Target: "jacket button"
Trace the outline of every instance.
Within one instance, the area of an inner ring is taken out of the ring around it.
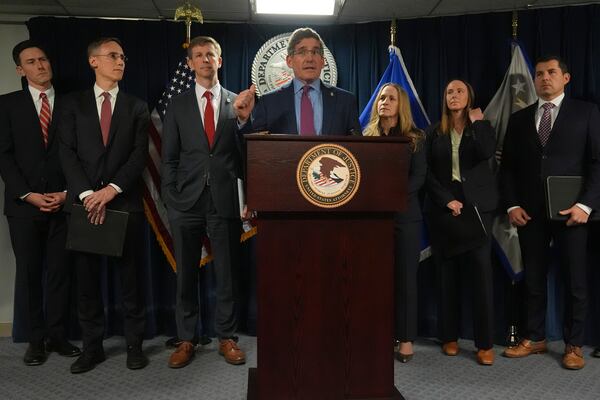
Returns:
[[[211,154],[210,152],[209,157],[212,158],[213,156],[212,152]]]
[[[461,177],[462,182],[466,182],[468,180],[464,177]]]
[[[540,157],[544,160],[548,158],[547,155],[542,155],[542,157]]]

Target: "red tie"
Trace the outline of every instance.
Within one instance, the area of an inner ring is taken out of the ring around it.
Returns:
[[[42,104],[39,116],[40,123],[44,145],[46,148],[48,143],[48,130],[51,120],[51,116],[50,105],[46,93],[42,92],[39,94]]]
[[[102,137],[104,145],[106,146],[108,142],[110,128],[112,115],[111,104],[110,100],[111,96],[109,92],[105,92],[101,95],[105,97],[101,105],[100,126],[101,124]]]
[[[316,135],[314,124],[314,114],[312,104],[308,95],[308,93],[311,88],[309,85],[304,85],[301,97],[301,111],[300,130],[300,134],[310,136]]]
[[[206,104],[204,112],[204,130],[208,139],[209,147],[212,147],[214,140],[215,132],[214,111],[211,100],[212,98],[212,93],[207,90],[203,95],[206,99]]]

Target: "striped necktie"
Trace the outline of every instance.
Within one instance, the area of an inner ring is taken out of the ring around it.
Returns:
[[[39,96],[42,102],[42,104],[39,116],[41,130],[42,132],[42,138],[46,148],[48,144],[48,129],[52,118],[49,101],[45,92],[41,92]]]

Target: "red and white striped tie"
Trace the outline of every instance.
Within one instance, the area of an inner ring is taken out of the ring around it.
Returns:
[[[48,129],[52,118],[51,114],[50,105],[46,93],[40,92],[40,97],[42,104],[39,116],[42,135],[44,146],[47,147],[48,143]]]

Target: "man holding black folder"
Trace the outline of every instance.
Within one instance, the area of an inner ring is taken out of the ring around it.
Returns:
[[[201,258],[201,240],[206,233],[210,239],[216,277],[216,332],[219,338],[219,352],[229,364],[245,364],[245,354],[238,346],[236,337],[238,302],[237,295],[239,260],[239,245],[241,229],[240,211],[242,164],[238,117],[240,111],[234,107],[236,95],[220,86],[218,72],[222,62],[220,45],[212,37],[200,36],[191,40],[187,53],[189,68],[194,69],[196,83],[191,89],[174,98],[168,108],[163,129],[162,154],[162,196],[167,206],[169,220],[174,241],[177,270],[176,318],[178,337],[181,341],[176,350],[170,357],[168,365],[172,368],[183,368],[191,362],[195,353],[194,342],[199,315],[198,292],[199,265]],[[246,110],[242,119],[247,119],[250,112]]]
[[[143,235],[142,172],[145,166],[148,145],[147,128],[150,121],[146,103],[119,90],[118,84],[123,76],[126,58],[119,40],[115,38],[101,38],[88,45],[88,61],[95,74],[95,84],[92,88],[70,95],[59,127],[61,143],[60,156],[67,183],[69,194],[66,208],[70,209],[72,204],[84,204],[90,224],[103,225],[107,209],[129,212],[122,254],[121,258],[111,258],[120,274],[125,322],[124,329],[127,346],[127,368],[132,369],[144,368],[149,361],[142,352],[142,343],[145,325],[145,313],[142,272],[144,266],[141,252]],[[79,306],[79,316],[83,339],[83,353],[71,367],[71,373],[82,373],[90,370],[105,359],[102,342],[105,322],[101,289],[101,276],[102,256],[85,252],[74,252],[77,275]]]
[[[506,349],[505,356],[515,358],[546,352],[545,321],[547,298],[547,269],[550,262],[550,240],[554,241],[559,253],[559,258],[566,290],[563,336],[566,344],[562,364],[566,369],[582,369],[585,364],[582,351],[587,302],[586,253],[588,230],[587,224],[591,210],[600,206],[600,112],[595,104],[565,98],[564,89],[571,78],[566,65],[559,57],[552,56],[538,59],[535,70],[535,86],[539,99],[536,103],[512,115],[508,124],[500,172],[501,191],[511,223],[517,227],[524,264],[527,300],[526,327],[524,338],[516,347]],[[584,176],[583,189],[575,204],[559,212],[567,221],[554,221],[547,216],[544,183],[549,176]]]

